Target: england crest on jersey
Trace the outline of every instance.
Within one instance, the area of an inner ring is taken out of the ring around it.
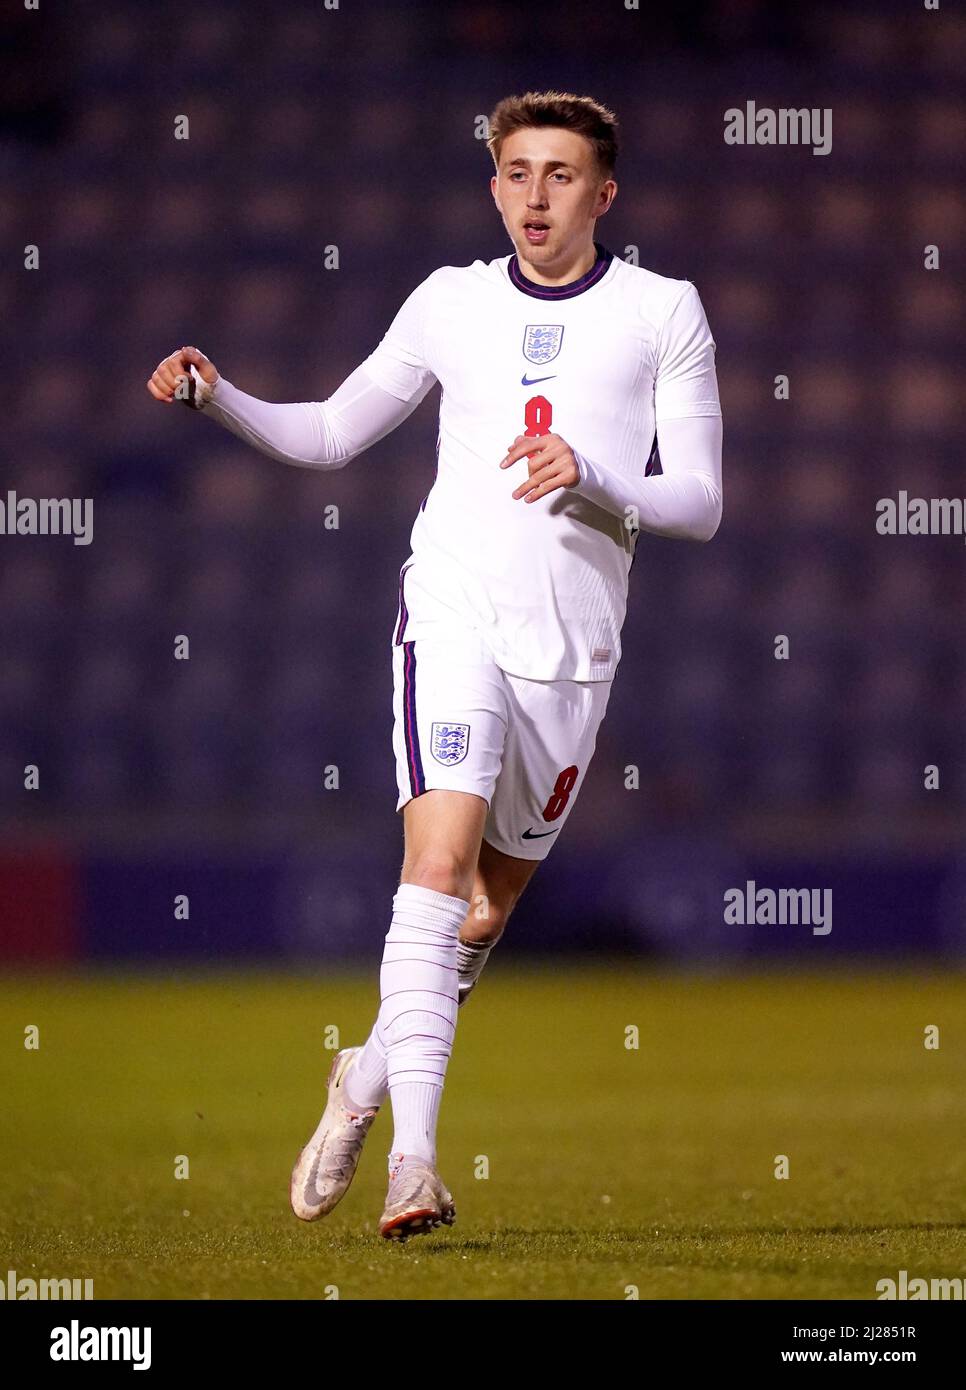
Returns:
[[[431,749],[433,757],[439,762],[448,766],[457,764],[465,758],[467,752],[470,728],[469,724],[434,722],[431,727]]]
[[[526,325],[523,348],[524,358],[537,365],[542,365],[554,359],[559,353],[564,329],[563,325],[543,325]]]

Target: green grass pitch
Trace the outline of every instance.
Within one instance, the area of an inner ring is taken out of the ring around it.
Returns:
[[[93,1278],[95,1298],[298,1298],[385,1299],[625,1299],[632,1285],[642,1299],[873,1298],[880,1277],[966,1277],[965,978],[952,972],[763,973],[714,977],[658,972],[637,963],[561,963],[511,970],[495,959],[462,1012],[441,1112],[439,1167],[456,1198],[457,1225],[397,1247],[378,1237],[392,1124],[388,1104],[374,1126],[356,1179],[337,1211],[316,1224],[299,1223],[288,1208],[288,1177],[298,1150],[318,1122],[329,1060],[323,1029],[336,1024],[343,1047],[363,1040],[377,1003],[377,972],[338,974],[13,975],[0,982],[0,1087],[5,1111],[0,1152],[2,1248],[19,1276]],[[40,1027],[39,1050],[23,1047],[28,1024]],[[938,1051],[923,1046],[928,1025],[940,1027]],[[788,1156],[789,1179],[775,1179],[776,1156]],[[175,1180],[177,1156],[190,1160],[188,1180]],[[640,1030],[637,1050],[624,1045],[631,1026]]]

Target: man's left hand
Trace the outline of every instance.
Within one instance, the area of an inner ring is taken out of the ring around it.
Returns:
[[[563,438],[554,433],[538,436],[518,435],[499,467],[505,468],[524,457],[528,458],[529,476],[527,481],[516,488],[512,495],[514,499],[524,498],[529,503],[559,488],[572,487],[580,481],[580,474],[572,449]]]

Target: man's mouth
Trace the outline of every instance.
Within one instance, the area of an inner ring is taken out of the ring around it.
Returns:
[[[548,224],[540,219],[530,219],[524,225],[524,230],[528,241],[532,244],[540,244],[546,240],[550,229]]]

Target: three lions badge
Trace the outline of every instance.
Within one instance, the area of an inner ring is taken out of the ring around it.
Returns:
[[[450,766],[457,764],[465,758],[468,748],[470,725],[461,723],[433,722],[431,728],[431,749],[433,757],[443,765]]]
[[[562,325],[526,325],[523,347],[523,354],[526,360],[537,365],[544,365],[556,358],[560,351],[564,329]]]

